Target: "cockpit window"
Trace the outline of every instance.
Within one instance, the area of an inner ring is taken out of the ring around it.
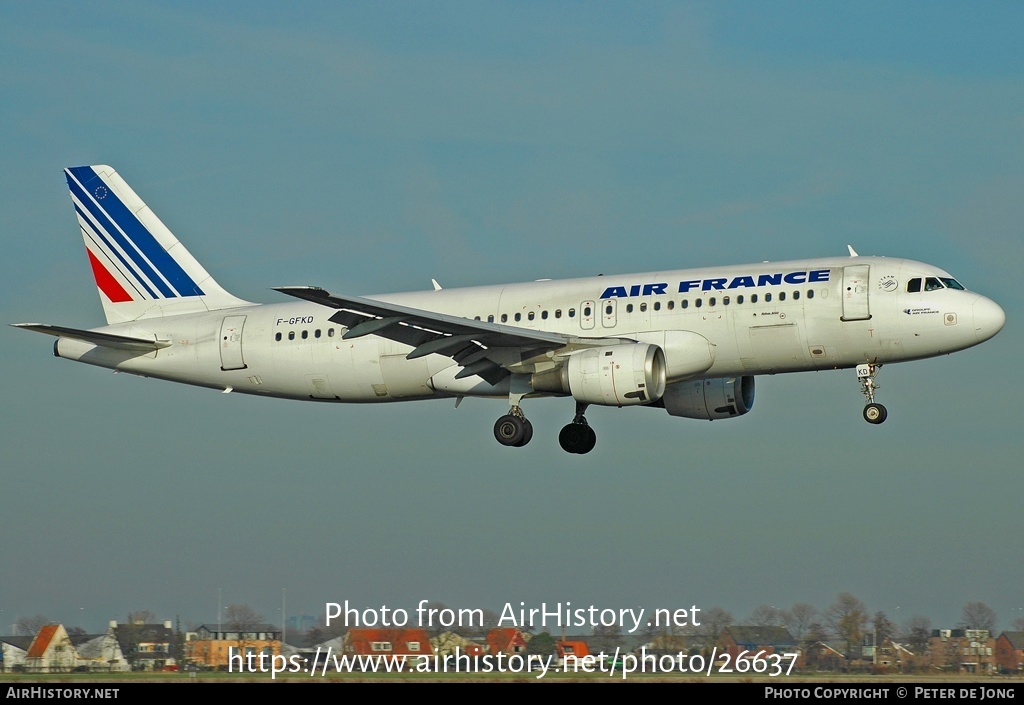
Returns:
[[[941,282],[935,277],[929,277],[925,279],[925,291],[931,291],[940,289],[944,288]]]
[[[912,278],[907,283],[907,293],[919,293],[921,290],[921,278]]]
[[[950,278],[940,277],[941,282],[948,288],[952,289],[961,290],[966,290],[956,279]]]

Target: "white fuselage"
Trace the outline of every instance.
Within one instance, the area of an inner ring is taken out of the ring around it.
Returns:
[[[850,367],[867,362],[881,364],[936,356],[971,347],[995,335],[1004,322],[1003,310],[984,296],[954,287],[908,292],[908,282],[914,278],[952,278],[936,267],[911,260],[876,257],[844,257],[682,270],[380,295],[370,298],[429,311],[583,338],[614,338],[666,345],[666,331],[688,331],[704,336],[713,348],[713,365],[698,376],[711,378]],[[142,375],[225,390],[295,399],[349,402],[379,402],[466,395],[499,396],[506,392],[473,378],[457,387],[438,385],[432,378],[451,380],[455,361],[437,353],[408,361],[411,347],[372,335],[343,341],[344,327],[329,321],[334,309],[300,300],[145,319],[95,330],[170,342],[170,346],[143,355],[60,337],[54,350],[59,356]]]

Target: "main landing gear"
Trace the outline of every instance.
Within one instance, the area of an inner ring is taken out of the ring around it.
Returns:
[[[518,447],[525,446],[533,437],[533,427],[530,421],[523,414],[517,403],[511,407],[510,412],[497,420],[494,427],[494,434],[497,441],[505,446]]]
[[[520,398],[513,398],[509,413],[499,418],[494,425],[494,436],[501,445],[512,447],[523,447],[533,438],[533,426],[523,413],[519,405]],[[559,445],[567,452],[577,454],[586,454],[596,446],[596,433],[589,425],[584,415],[587,404],[577,402],[575,415],[572,422],[563,427],[559,435]]]
[[[577,401],[575,415],[572,422],[562,428],[559,434],[559,445],[567,452],[577,454],[587,454],[596,446],[596,433],[589,425],[584,415],[586,409],[588,405]]]
[[[857,378],[861,385],[861,390],[868,402],[863,411],[863,417],[869,424],[882,424],[887,419],[887,409],[882,405],[874,402],[875,390],[879,388],[875,383],[875,379],[882,365],[870,363],[857,365],[856,370]]]

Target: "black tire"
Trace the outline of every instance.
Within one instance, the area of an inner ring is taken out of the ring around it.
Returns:
[[[534,431],[532,423],[527,419],[522,419],[524,426],[523,437],[516,445],[516,447],[521,447],[527,445],[533,437],[533,431]]]
[[[577,452],[580,454],[586,454],[593,450],[596,445],[596,433],[591,426],[586,426],[586,431],[584,443]]]
[[[494,435],[496,439],[500,444],[513,447],[519,445],[524,437],[526,431],[525,420],[510,414],[500,417],[496,422],[494,428]]]
[[[596,433],[585,423],[570,423],[562,428],[559,435],[559,443],[562,449],[569,453],[578,454],[584,454],[592,450],[596,442]]]
[[[863,414],[864,419],[869,423],[874,424],[881,424],[887,419],[887,410],[883,405],[875,403],[869,403],[864,407]]]

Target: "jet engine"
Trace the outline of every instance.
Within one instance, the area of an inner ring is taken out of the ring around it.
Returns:
[[[586,349],[572,354],[560,369],[534,374],[532,381],[535,390],[573,396],[578,402],[611,406],[647,404],[660,399],[666,387],[666,364],[665,355],[660,346],[640,343],[625,343],[597,348]]]
[[[748,413],[752,407],[754,398],[754,376],[744,376],[740,377],[696,380],[674,383],[668,386],[658,405],[663,406],[670,415],[698,419],[711,420],[736,417]]]

